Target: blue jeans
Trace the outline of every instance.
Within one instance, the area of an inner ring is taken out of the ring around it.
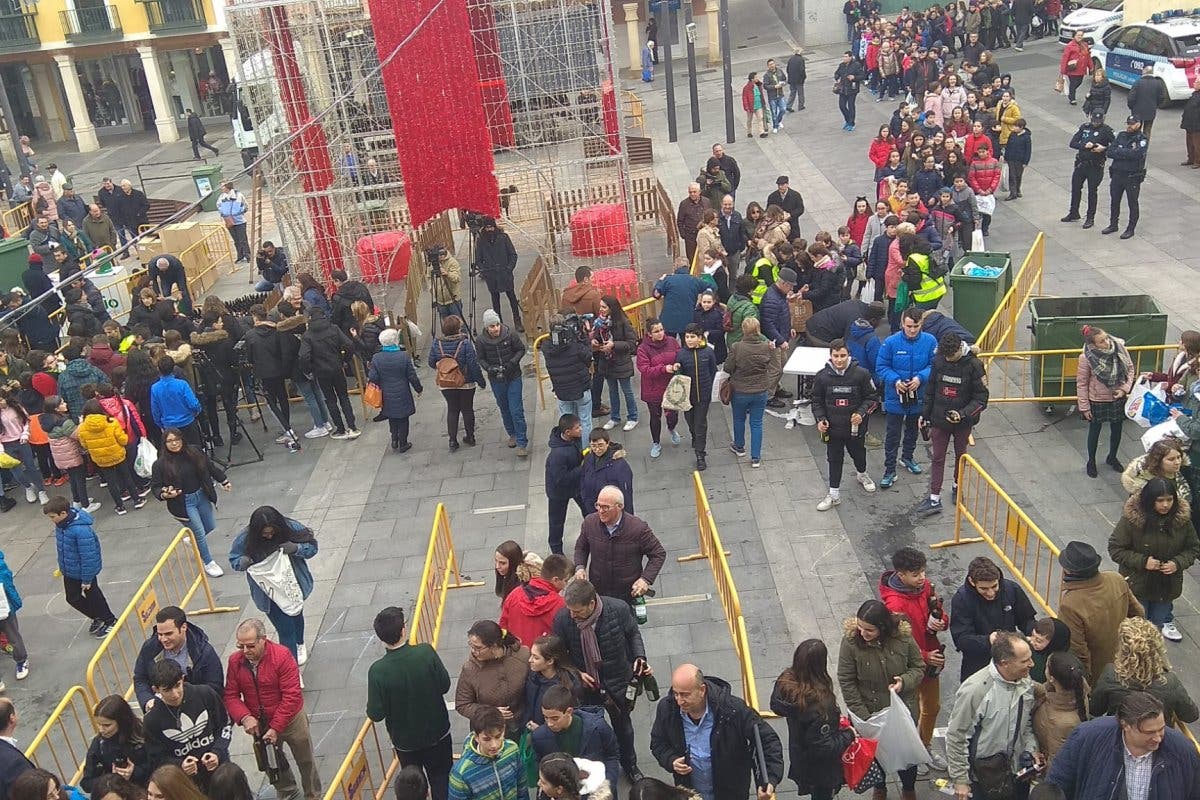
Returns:
[[[585,390],[580,399],[571,401],[557,400],[559,417],[566,414],[574,414],[579,417],[582,425],[582,441],[587,442],[593,426],[592,421],[592,401],[590,390]]]
[[[778,127],[783,123],[786,110],[786,100],[782,91],[778,97],[770,100],[771,113],[774,127]]]
[[[313,419],[314,427],[322,427],[329,423],[330,418],[325,399],[316,382],[305,379],[293,379],[294,384],[304,400]]]
[[[903,442],[902,459],[906,461],[912,460],[915,450],[918,432],[918,415],[907,415],[887,413],[886,433],[884,446],[885,454],[885,473],[894,473],[897,461],[897,455],[901,447],[901,433],[903,430]]]
[[[255,285],[255,291],[262,292],[268,292],[274,289],[279,289],[282,293],[282,284],[264,279],[262,279]]]
[[[213,560],[207,541],[207,535],[216,530],[216,524],[213,505],[202,489],[184,496],[185,507],[189,522],[189,526],[195,537],[198,549],[202,560],[206,564]]]
[[[856,111],[856,105],[857,93],[851,94],[844,93],[838,95],[839,108],[844,118],[846,124],[851,126],[855,125]]]
[[[4,452],[20,461],[20,465],[12,468],[10,472],[14,480],[21,485],[27,488],[41,489],[40,478],[32,448],[29,444],[23,444],[18,441],[2,443]]]
[[[269,606],[267,613],[268,618],[277,630],[280,644],[288,648],[295,659],[297,655],[297,644],[304,644],[304,622],[303,611],[298,615],[294,617],[286,615],[276,604],[268,600]]]
[[[731,401],[733,424],[733,444],[740,449],[745,448],[745,422],[749,415],[750,439],[750,457],[755,460],[760,459],[763,439],[763,418],[769,397],[767,392],[748,394],[734,392]]]
[[[520,375],[510,381],[491,381],[491,387],[502,417],[504,428],[507,434],[515,439],[519,448],[528,448],[527,427],[523,407],[523,387]]]
[[[1157,627],[1161,628],[1163,624],[1174,621],[1173,610],[1173,601],[1154,601],[1138,598],[1144,607],[1147,619]]]
[[[638,412],[631,378],[610,378],[606,379],[609,389],[611,409],[610,420],[616,423],[621,422],[621,396],[623,395],[628,411],[628,417],[630,421],[639,421]]]

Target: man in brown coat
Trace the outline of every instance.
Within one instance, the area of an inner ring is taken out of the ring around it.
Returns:
[[[1071,634],[1071,651],[1080,659],[1092,685],[1096,684],[1104,667],[1113,662],[1117,646],[1118,626],[1124,618],[1144,616],[1144,609],[1132,593],[1124,579],[1115,572],[1100,572],[1101,557],[1092,546],[1080,541],[1070,541],[1060,554],[1059,561],[1063,571],[1063,587],[1058,617],[1069,627]]]
[[[619,488],[609,485],[600,490],[596,504],[596,510],[584,519],[574,552],[574,560],[577,567],[576,578],[589,580],[602,596],[622,599],[632,605],[634,598],[645,595],[657,577],[666,559],[666,551],[647,523],[632,514],[623,513],[624,497]]]
[[[687,259],[690,265],[693,261],[697,246],[697,236],[702,217],[704,211],[712,208],[710,201],[702,195],[699,183],[694,182],[688,185],[688,196],[680,202],[677,213],[677,226],[680,237],[684,240]]]
[[[601,297],[600,291],[591,283],[592,270],[584,265],[575,270],[576,283],[563,289],[561,296],[563,306],[571,308],[575,314],[598,316]]]

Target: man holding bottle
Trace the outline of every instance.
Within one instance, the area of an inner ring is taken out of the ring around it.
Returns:
[[[624,495],[618,487],[610,485],[601,488],[593,511],[584,518],[574,551],[577,579],[590,579],[599,595],[623,600],[631,606],[648,592],[666,560],[665,549],[648,524],[632,514],[624,513]]]

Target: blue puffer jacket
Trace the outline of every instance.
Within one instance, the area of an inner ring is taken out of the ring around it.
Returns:
[[[305,525],[291,518],[286,518],[289,527],[293,534],[289,539],[298,543],[298,551],[290,556],[290,561],[303,597],[307,598],[312,592],[314,581],[306,561],[318,553],[318,545],[312,534]],[[248,528],[243,528],[236,536],[231,546],[229,560],[232,568],[237,571],[246,571],[254,562],[246,549],[246,541],[248,537]],[[271,606],[271,600],[248,573],[247,578],[252,600],[260,611],[267,613]]]
[[[436,370],[437,362],[443,358],[455,358],[465,381],[463,388],[471,388],[472,383],[481,388],[485,387],[485,379],[473,344],[465,332],[451,337],[434,339],[427,362],[430,367]]]
[[[892,238],[885,234],[878,235],[871,244],[867,258],[867,277],[882,282],[885,278],[889,249]]]
[[[1114,716],[1106,716],[1080,724],[1055,756],[1046,781],[1063,789],[1067,798],[1105,798],[1126,796],[1124,773],[1124,745],[1118,719]],[[1194,800],[1200,796],[1200,760],[1192,746],[1180,732],[1168,727],[1164,739],[1152,758],[1149,797],[1176,800]]]
[[[852,358],[875,375],[878,356],[882,343],[876,333],[876,329],[868,322],[864,320],[858,320],[851,324],[847,332],[846,344]]]
[[[15,613],[22,608],[22,600],[20,595],[16,588],[13,574],[6,562],[4,553],[0,551],[0,583],[3,587],[7,598],[11,613]]]
[[[760,307],[761,330],[764,335],[778,346],[790,342],[791,320],[791,314],[786,295],[775,286],[770,286],[763,297]]]
[[[876,377],[880,382],[884,397],[884,408],[887,413],[909,416],[919,416],[923,407],[926,388],[930,378],[932,364],[938,341],[931,335],[922,331],[913,342],[901,331],[890,336],[884,341],[879,351],[876,366]],[[921,378],[916,402],[907,406],[902,406],[895,387],[896,380],[910,380],[914,376]]]
[[[545,465],[545,490],[548,498],[574,498],[579,496],[582,468],[582,454],[578,440],[568,441],[563,439],[560,428],[555,426],[550,433],[548,442],[549,450]]]
[[[84,510],[71,508],[68,512],[65,521],[56,524],[55,539],[57,553],[58,567],[64,577],[87,583],[93,582],[103,567],[99,540],[94,530],[92,516]]]
[[[922,321],[922,330],[932,336],[939,341],[944,334],[950,332],[956,333],[966,344],[974,344],[976,340],[975,336],[958,322],[952,318],[938,311],[932,311],[926,315]]]

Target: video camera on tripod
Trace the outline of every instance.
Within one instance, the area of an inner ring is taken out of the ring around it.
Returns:
[[[441,263],[442,258],[448,254],[446,248],[440,245],[435,245],[424,250],[425,259],[431,271],[431,276],[435,279],[442,278]]]

